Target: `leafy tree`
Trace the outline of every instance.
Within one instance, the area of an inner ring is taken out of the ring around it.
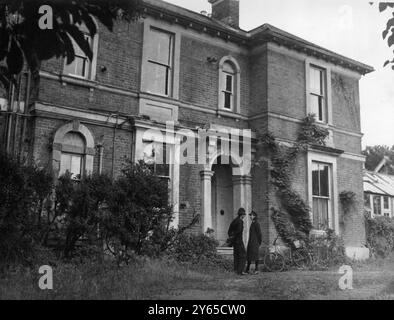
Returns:
[[[362,152],[365,157],[366,155],[366,161],[365,166],[367,170],[373,171],[379,164],[385,156],[389,157],[389,158],[394,165],[394,146],[391,148],[387,146],[379,145],[376,146],[369,146]],[[389,174],[394,174],[394,172],[393,168],[389,166]]]
[[[386,28],[383,32],[382,35],[383,39],[387,39],[388,46],[391,47],[394,45],[394,2],[380,2],[379,5],[379,11],[382,12],[389,10],[392,12],[393,17],[388,20]],[[390,60],[387,60],[384,64],[384,66],[391,65],[391,66],[394,71],[394,58]]]
[[[63,57],[67,59],[67,63],[71,63],[75,57],[75,53],[71,39],[75,41],[87,56],[91,59],[93,54],[89,44],[78,25],[85,24],[92,37],[98,32],[92,16],[96,18],[112,32],[115,19],[120,18],[130,21],[139,17],[141,0],[113,0],[109,1],[91,0],[2,0],[0,4],[0,82],[6,87],[10,86],[10,81],[15,81],[17,75],[22,71],[25,63],[33,75],[33,80],[39,81],[38,73],[42,61],[48,60],[54,57]],[[53,11],[53,29],[42,30],[38,24],[40,17],[39,8],[44,5],[50,5]]]

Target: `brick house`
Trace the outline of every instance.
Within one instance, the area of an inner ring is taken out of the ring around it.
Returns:
[[[363,166],[364,158],[361,154],[359,83],[361,76],[373,71],[371,67],[327,50],[267,24],[250,31],[239,29],[239,0],[208,0],[212,5],[212,15],[201,14],[158,0],[144,0],[144,18],[135,23],[117,23],[113,34],[98,24],[99,34],[93,38],[88,35],[95,53],[93,61],[89,61],[77,47],[77,59],[69,66],[61,58],[45,62],[42,67],[39,93],[26,110],[26,130],[20,145],[7,139],[9,148],[23,146],[23,153],[41,166],[50,167],[57,176],[69,169],[72,173],[103,172],[117,176],[126,157],[135,160],[157,157],[155,143],[166,147],[162,153],[173,160],[170,165],[157,166],[159,173],[169,181],[175,217],[174,226],[187,225],[196,214],[201,214],[201,222],[192,231],[196,233],[212,229],[220,243],[225,242],[227,229],[238,208],[243,206],[248,211],[254,209],[259,215],[265,245],[271,243],[277,234],[270,218],[270,208],[275,202],[269,176],[268,166],[254,167],[250,172],[240,170],[239,154],[231,148],[228,153],[214,152],[205,164],[179,163],[180,141],[170,134],[180,130],[193,134],[203,127],[219,134],[231,130],[251,130],[250,149],[253,156],[256,133],[272,132],[281,143],[293,143],[302,119],[310,113],[316,114],[318,122],[330,131],[327,148],[311,149],[306,156],[299,157],[294,175],[294,187],[311,206],[313,223],[316,229],[330,227],[343,236],[349,256],[360,258],[367,256],[363,218]],[[340,225],[342,211],[339,201],[339,194],[347,189],[357,194],[357,202],[348,225]],[[15,134],[6,134],[11,120],[2,115],[0,122],[4,137],[12,137],[17,141],[22,120],[17,123]],[[25,101],[8,108],[3,101],[3,110],[23,109]],[[225,144],[214,140],[209,140],[208,148]],[[163,132],[170,136],[163,145]],[[245,228],[245,241],[248,233],[248,221]]]

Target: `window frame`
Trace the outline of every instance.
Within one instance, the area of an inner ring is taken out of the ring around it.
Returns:
[[[317,115],[314,111],[313,113],[316,115],[316,121],[322,123],[327,123],[327,108],[326,85],[327,79],[326,74],[326,70],[320,67],[311,64],[309,69],[310,73],[314,70],[319,72],[319,91],[321,92],[313,91],[312,79],[310,76],[309,89],[310,97],[309,95],[311,111],[313,111],[313,101],[312,97],[316,97],[318,100],[318,108]]]
[[[305,70],[306,92],[306,115],[316,113],[316,119],[317,123],[324,125],[333,125],[332,104],[332,88],[331,77],[332,69],[329,64],[311,57],[308,57],[305,61]],[[322,95],[312,91],[312,84],[311,73],[312,69],[320,70],[322,75],[321,80]],[[312,107],[312,96],[318,97],[322,100],[323,112],[323,120],[320,120],[318,115]]]
[[[180,60],[181,42],[182,30],[179,26],[167,23],[163,21],[158,21],[148,17],[143,22],[143,42],[140,78],[140,91],[146,94],[166,98],[179,99],[179,90],[180,68]],[[149,52],[151,40],[150,31],[152,28],[161,31],[172,34],[173,38],[173,43],[172,72],[170,80],[170,95],[162,95],[154,93],[150,91],[149,64]]]
[[[241,114],[240,104],[241,100],[240,101],[241,71],[239,64],[232,56],[225,56],[220,60],[219,65],[219,73],[218,77],[219,81],[218,88],[218,113],[223,112],[227,112]],[[231,75],[232,81],[232,89],[230,92],[227,87],[227,77]],[[230,108],[226,108],[226,95],[230,95]],[[231,72],[227,66],[227,65],[231,67]]]
[[[61,155],[61,160],[59,173],[59,177],[60,177],[67,172],[69,172],[72,174],[71,179],[75,181],[80,181],[84,176],[85,168],[84,170],[85,159],[84,161],[85,156],[84,154],[68,152],[62,152]],[[71,168],[72,166],[72,158],[75,157],[79,157],[79,161],[80,163],[79,165],[80,169],[80,173],[79,174],[75,174],[71,172],[71,171],[67,169],[65,172],[62,172],[62,168],[63,156],[65,155],[70,156],[71,158]]]
[[[329,227],[330,217],[332,213],[332,176],[331,172],[332,172],[331,164],[318,161],[312,161],[312,174],[313,176],[314,165],[318,165],[318,183],[319,195],[314,194],[313,189],[313,184],[314,182],[312,177],[312,217],[314,218],[315,214],[313,206],[314,200],[323,200],[327,201],[327,220],[328,224],[327,227]],[[321,176],[320,171],[321,173],[320,167],[323,166],[327,166],[328,170],[327,179],[329,180],[327,181],[328,187],[328,196],[326,196],[320,195],[321,190]],[[318,227],[315,229],[320,230],[324,230],[324,228],[322,229]],[[312,219],[312,223],[314,224],[314,219]]]
[[[338,190],[337,167],[337,157],[333,155],[329,155],[321,152],[313,151],[309,151],[307,155],[308,173],[308,199],[309,205],[311,209],[310,216],[312,223],[314,218],[313,215],[313,177],[312,173],[313,167],[313,162],[316,162],[328,165],[330,169],[329,178],[329,182],[330,198],[329,205],[330,203],[328,218],[328,228],[333,229],[337,235],[340,231],[339,222],[339,207]],[[314,231],[322,231],[324,230],[319,230],[314,227]]]
[[[82,53],[80,54],[75,53],[75,57],[85,59],[86,66],[85,67],[85,73],[83,76],[76,74],[66,72],[66,68],[72,64],[74,64],[76,60],[75,60],[69,65],[67,65],[67,59],[64,59],[63,64],[62,75],[65,76],[79,79],[83,80],[87,80],[94,81],[96,77],[98,53],[99,31],[98,25],[95,19],[92,17],[93,20],[96,25],[97,30],[96,34],[92,37],[85,25],[79,25],[80,30],[84,33],[84,36],[89,38],[91,49],[93,53],[93,57],[91,61],[79,47],[75,48],[78,44],[71,37],[70,40],[74,45],[74,51],[79,51]]]
[[[156,61],[152,58],[148,56],[147,60],[148,66],[151,65],[159,66],[165,68],[166,73],[165,93],[155,92],[148,89],[146,91],[152,94],[170,97],[173,95],[173,83],[174,55],[175,47],[174,49],[175,41],[175,36],[173,33],[151,26],[149,32],[152,33],[152,31],[157,32],[165,34],[169,36],[169,51],[168,56],[169,54],[168,64],[163,64],[162,62]]]

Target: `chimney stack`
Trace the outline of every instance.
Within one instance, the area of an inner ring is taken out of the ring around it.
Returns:
[[[239,5],[239,0],[208,0],[212,5],[212,18],[216,19],[229,25],[236,28],[239,28],[239,14],[240,10]]]

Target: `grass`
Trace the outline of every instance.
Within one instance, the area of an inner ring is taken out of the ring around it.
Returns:
[[[354,290],[348,291],[341,291],[338,286],[339,274],[337,269],[331,269],[327,271],[293,271],[278,273],[261,273],[260,275],[239,277],[221,269],[208,268],[200,265],[182,265],[170,260],[153,260],[145,258],[138,258],[129,265],[119,268],[109,262],[99,263],[67,264],[61,263],[53,267],[54,277],[54,290],[43,291],[38,288],[39,270],[17,269],[9,272],[0,278],[0,299],[24,299],[28,300],[35,299],[45,300],[64,299],[88,300],[93,299],[105,300],[118,299],[144,300],[155,299],[225,300],[240,299],[284,299],[288,300],[309,299],[372,299],[376,300],[389,299],[394,300],[394,258],[370,261],[366,263],[356,263],[352,265],[354,272]]]

